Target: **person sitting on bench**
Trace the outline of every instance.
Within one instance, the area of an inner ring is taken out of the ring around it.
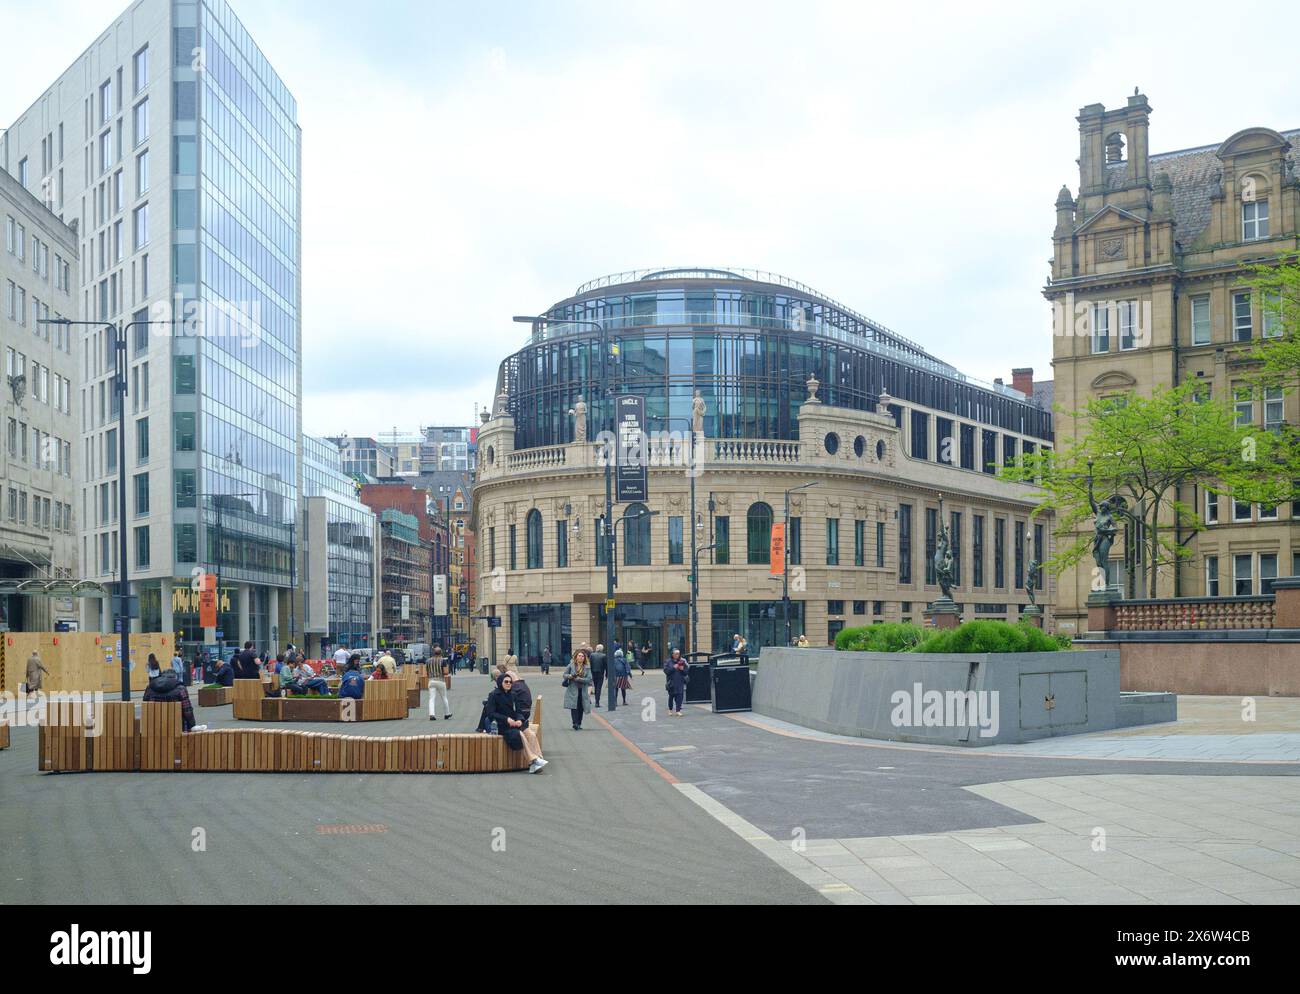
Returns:
[[[498,678],[496,688],[492,693],[487,707],[492,719],[496,721],[498,734],[504,738],[508,748],[515,751],[523,750],[530,763],[528,773],[537,773],[548,764],[542,756],[536,730],[528,726],[528,720],[518,708],[518,702],[513,692],[513,682],[508,674],[503,674]]]
[[[304,693],[311,692],[317,693],[323,696],[330,696],[330,690],[328,683],[324,678],[316,675],[314,670],[308,662],[302,660],[298,667],[298,681]]]
[[[176,672],[169,668],[163,672],[155,655],[150,652],[147,663],[148,683],[142,699],[146,702],[164,702],[179,701],[181,705],[182,732],[206,730],[207,725],[196,725],[192,705],[187,692]]]
[[[219,662],[214,671],[212,677],[212,681],[216,684],[226,687],[232,687],[235,676],[233,668],[230,662],[224,660]]]
[[[353,654],[348,660],[339,687],[339,698],[363,699],[364,694],[364,678],[360,671],[360,658],[359,654]]]

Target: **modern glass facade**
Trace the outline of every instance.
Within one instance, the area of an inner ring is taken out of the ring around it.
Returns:
[[[295,580],[296,519],[299,495],[299,318],[300,144],[296,102],[228,6],[220,0],[173,4],[172,293],[203,320],[196,333],[174,338],[176,358],[193,356],[197,371],[197,450],[193,457],[198,476],[200,538],[198,555],[226,579],[288,588]]]
[[[327,597],[327,618],[312,618],[309,607],[306,622],[316,630],[323,619],[326,632],[321,639],[334,645],[343,644],[353,647],[375,645],[373,623],[376,519],[374,513],[357,499],[354,481],[344,473],[338,447],[327,440],[303,436],[303,498],[307,505],[306,530],[313,532],[310,516],[315,508],[323,508],[326,517]],[[308,548],[308,557],[320,554],[318,550]],[[307,573],[311,575],[309,558]],[[323,498],[319,502],[308,498]]]
[[[609,421],[604,406],[599,331],[581,322],[596,321],[606,326],[610,345],[608,372],[615,393],[644,394],[648,418],[690,419],[693,392],[698,389],[707,404],[704,431],[708,437],[790,439],[798,437],[797,410],[808,395],[804,383],[813,374],[820,382],[819,398],[825,403],[857,410],[874,410],[883,391],[897,400],[947,412],[979,423],[1051,440],[1051,415],[1006,387],[980,384],[898,335],[803,286],[770,274],[744,274],[714,270],[668,271],[629,274],[580,288],[577,295],[550,308],[527,347],[502,363],[499,378],[516,422],[517,449],[572,441],[573,419],[566,414],[582,394],[588,405],[591,436]]]

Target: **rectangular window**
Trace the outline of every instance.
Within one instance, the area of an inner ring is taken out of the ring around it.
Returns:
[[[184,563],[195,562],[197,558],[197,549],[196,528],[195,524],[176,524],[174,528],[174,536],[175,558],[178,562]]]
[[[1206,595],[1210,597],[1220,597],[1219,564],[1219,557],[1215,555],[1205,556]]]
[[[958,512],[951,512],[950,540],[953,563],[953,583],[955,587],[962,583],[961,575],[962,547],[962,515]]]
[[[134,485],[135,515],[140,516],[149,513],[149,473],[136,474],[133,479]]]
[[[926,412],[913,410],[911,418],[911,454],[913,458],[922,459],[929,459],[929,416]]]
[[[1205,493],[1205,501],[1206,505],[1205,516],[1205,522],[1209,524],[1218,522],[1218,517],[1219,497],[1217,493],[1207,490]]]
[[[1242,241],[1250,241],[1268,238],[1270,233],[1268,199],[1242,202]]]
[[[1120,350],[1131,350],[1136,348],[1136,325],[1138,310],[1138,301],[1121,301],[1119,305]]]
[[[488,564],[490,570],[496,570],[496,564],[495,527],[488,527]]]
[[[1021,590],[1024,585],[1024,552],[1025,524],[1021,521],[1016,521],[1014,527],[1014,590]]]
[[[1234,497],[1232,501],[1233,507],[1233,521],[1246,522],[1251,521],[1252,515],[1252,504],[1248,501],[1239,502]]]
[[[143,464],[149,462],[149,419],[146,417],[136,420],[137,460],[137,464]]]
[[[985,515],[973,515],[972,526],[972,585],[978,588],[984,586],[984,541]]]
[[[901,503],[898,509],[898,583],[903,584],[909,584],[913,583],[911,558],[912,548],[912,518],[913,506]]]
[[[826,521],[826,565],[835,566],[839,565],[838,538],[838,531],[839,519],[829,517]]]
[[[936,461],[948,465],[953,465],[953,457],[956,447],[956,440],[954,436],[953,423],[951,419],[940,417],[935,417]]]
[[[1264,425],[1266,429],[1280,434],[1281,426],[1285,423],[1284,404],[1284,392],[1282,387],[1264,387]]]
[[[135,194],[137,198],[142,196],[149,191],[149,154],[147,150],[136,156],[136,189]]]
[[[997,474],[997,446],[998,432],[983,429],[982,434],[982,469],[984,473],[992,475]]]
[[[936,574],[934,566],[934,559],[937,548],[938,522],[938,511],[934,508],[925,508],[925,584],[934,585],[936,581]]]
[[[513,571],[517,569],[517,526],[513,524],[508,526],[508,568]]]
[[[801,540],[801,517],[790,517],[788,523],[787,550],[790,565],[800,565],[802,561]]]
[[[1260,593],[1265,596],[1274,594],[1273,581],[1277,578],[1278,558],[1277,553],[1260,553],[1259,562]]]
[[[1239,342],[1251,340],[1253,326],[1252,319],[1251,296],[1250,292],[1238,292],[1233,294],[1233,316],[1234,340]]]
[[[556,566],[560,568],[567,567],[568,563],[568,534],[569,522],[565,520],[556,521]]]
[[[136,567],[141,569],[150,567],[150,530],[148,525],[134,528],[136,553]]]
[[[174,471],[175,507],[180,508],[191,508],[196,506],[196,470],[183,469]]]
[[[1044,526],[1036,524],[1034,527],[1034,535],[1033,556],[1035,560],[1042,564],[1045,558],[1044,539]],[[1040,569],[1034,589],[1043,590],[1043,571]]]
[[[133,54],[133,93],[137,94],[146,87],[149,82],[149,56],[148,45]]]
[[[1247,426],[1254,424],[1253,407],[1253,398],[1251,389],[1247,387],[1234,389],[1234,407],[1236,414],[1236,424]]]
[[[1005,578],[1005,519],[995,518],[994,525],[994,589],[1004,589],[1006,585]]]
[[[845,614],[844,605],[844,600],[827,600],[827,611],[829,615],[837,616],[841,616]]]
[[[1238,554],[1233,557],[1234,563],[1234,596],[1249,596],[1253,595],[1252,558],[1251,554]]]
[[[865,566],[865,528],[866,522],[863,520],[854,520],[854,566]]]
[[[679,516],[669,516],[668,521],[668,548],[670,565],[681,565],[683,561],[683,518]]]
[[[1093,324],[1091,342],[1091,350],[1093,354],[1105,353],[1109,351],[1110,345],[1109,331],[1110,327],[1109,320],[1109,309],[1107,304],[1092,304],[1092,318]]]
[[[975,470],[975,427],[964,423],[959,426],[960,430],[960,467],[967,470]]]
[[[179,412],[174,414],[174,447],[176,451],[195,451],[195,414],[191,412]]]
[[[1007,435],[1003,437],[1003,466],[1010,466],[1014,465],[1017,459],[1017,439],[1015,436]]]
[[[133,250],[137,251],[149,243],[149,218],[148,205],[147,203],[135,209],[133,213],[133,225],[134,237]]]
[[[875,565],[879,568],[883,568],[885,564],[885,552],[884,548],[885,532],[885,524],[882,522],[876,522]]]
[[[149,136],[149,101],[146,97],[133,107],[133,115],[134,146],[138,146],[147,140]]]
[[[1191,298],[1191,314],[1192,322],[1191,345],[1207,345],[1211,342],[1210,298],[1205,296]]]
[[[177,356],[174,360],[174,392],[178,395],[191,395],[195,393],[196,385],[195,375],[194,356]]]
[[[729,516],[720,516],[715,519],[715,564],[729,565]]]

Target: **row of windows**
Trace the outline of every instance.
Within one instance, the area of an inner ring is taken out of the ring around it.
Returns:
[[[15,256],[20,263],[25,263],[26,227],[12,216],[7,215],[5,222],[5,248],[8,253]],[[34,276],[48,283],[51,275],[50,254],[49,246],[34,233],[31,237],[31,250],[32,272]],[[70,265],[57,251],[54,255],[53,276],[55,289],[66,293],[70,292]]]
[[[71,478],[71,443],[33,426],[30,433],[31,445],[28,445],[28,425],[10,416],[7,420],[6,447],[9,458],[25,464],[30,459],[31,466],[53,472],[60,476]]]
[[[1268,522],[1280,520],[1280,509],[1283,505],[1252,504],[1251,502],[1239,502],[1234,498],[1225,496],[1221,498],[1219,494],[1206,490],[1205,495],[1205,524],[1220,524],[1221,501],[1226,504],[1229,515],[1223,520],[1242,523],[1259,522]],[[1300,499],[1290,503],[1290,516],[1292,521],[1300,521]]]
[[[1232,574],[1224,579],[1231,584],[1229,595],[1234,596],[1268,595],[1273,593],[1273,581],[1278,577],[1279,553],[1275,552],[1236,553],[1230,556]],[[1217,597],[1225,595],[1220,575],[1220,555],[1206,555],[1204,561],[1206,596]],[[1300,576],[1300,552],[1292,552],[1291,576]]]
[[[907,426],[907,450],[913,458],[941,463],[956,468],[996,475],[1000,467],[1014,466],[1020,456],[1031,458],[1038,450],[1038,443],[1011,435],[1001,435],[1001,445],[998,432],[959,422],[921,410],[909,410],[897,405],[890,405],[889,410],[900,430]],[[1042,445],[1043,452],[1051,452],[1051,446]]]
[[[74,526],[71,505],[32,493],[30,502],[31,512],[31,527],[49,532],[72,533]],[[10,486],[7,490],[6,517],[10,523],[24,526],[28,525],[29,494],[27,490]]]
[[[1118,332],[1117,348],[1121,351],[1133,350],[1151,341],[1151,311],[1149,302],[1125,301],[1092,304],[1090,338],[1092,354],[1112,352],[1112,329]],[[1257,309],[1255,303],[1256,295],[1252,290],[1233,291],[1230,298],[1230,342],[1249,342],[1256,336],[1256,309],[1259,311],[1258,336],[1266,339],[1282,335],[1281,296],[1274,294],[1264,295]],[[1207,294],[1190,297],[1191,315],[1190,344],[1195,346],[1212,344],[1212,326],[1211,297]]]

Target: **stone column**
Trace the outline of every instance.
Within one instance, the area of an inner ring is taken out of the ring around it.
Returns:
[[[592,605],[584,602],[574,602],[571,606],[571,642],[574,649],[587,642],[593,646],[601,640],[596,629],[595,612]]]

